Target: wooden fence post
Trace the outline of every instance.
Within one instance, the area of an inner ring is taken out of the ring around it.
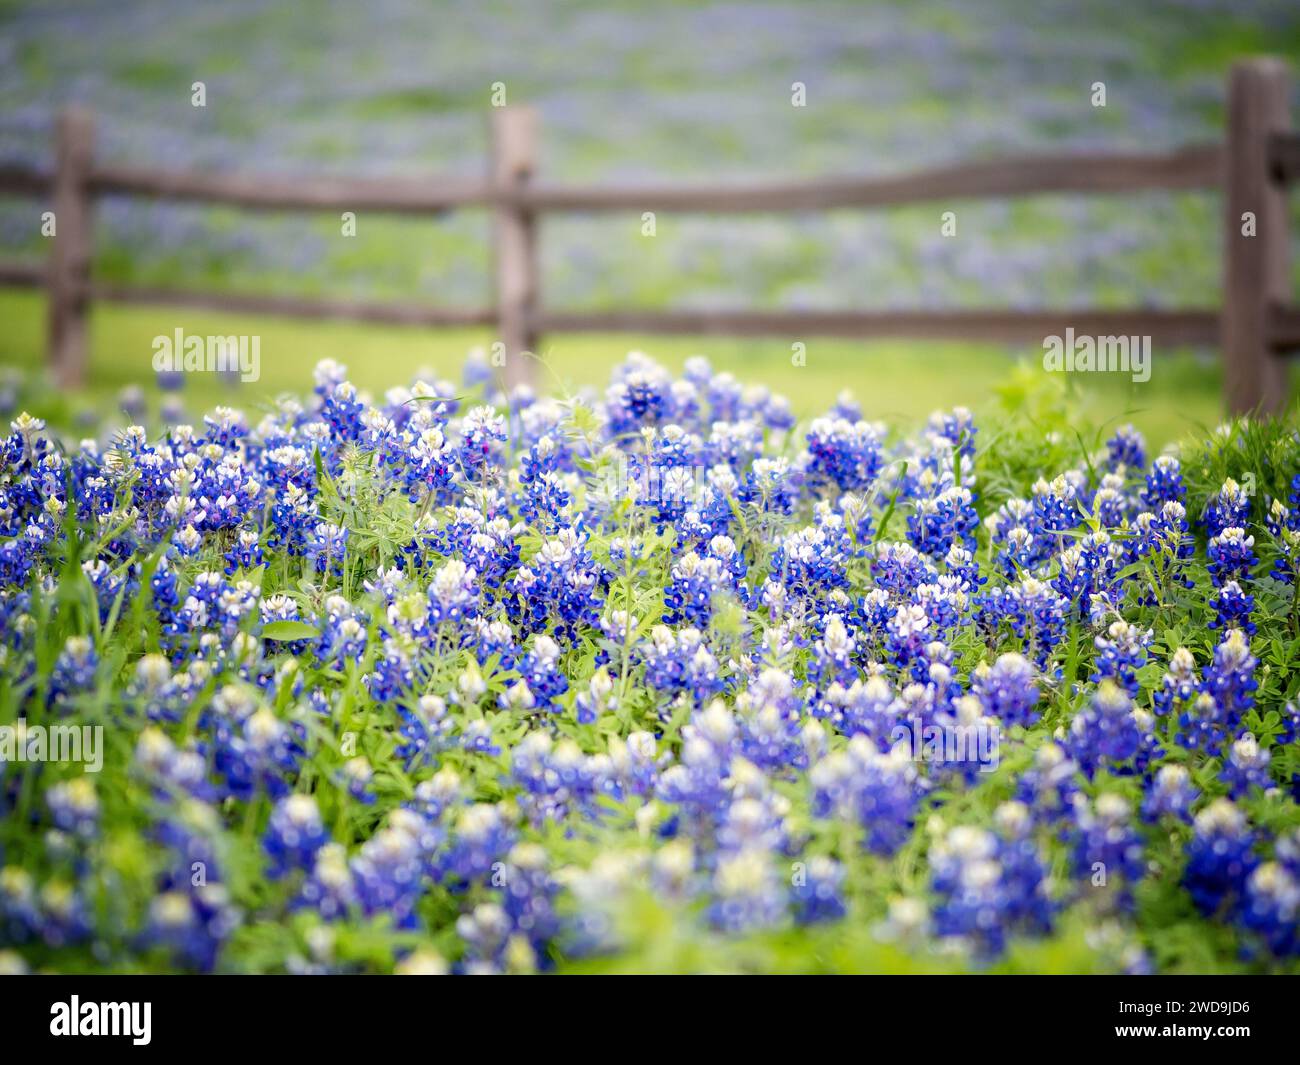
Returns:
[[[495,211],[495,282],[499,341],[504,347],[506,387],[511,389],[532,379],[532,364],[523,352],[536,352],[539,338],[536,329],[539,283],[536,241],[536,221],[532,210],[499,204]],[[535,171],[537,145],[538,115],[533,108],[506,107],[494,110],[492,123],[493,179],[498,189],[518,189],[527,185]]]
[[[1229,414],[1277,413],[1286,401],[1286,364],[1271,347],[1269,332],[1271,307],[1286,302],[1289,292],[1289,217],[1285,187],[1269,165],[1269,135],[1289,128],[1289,77],[1285,63],[1275,58],[1255,58],[1236,63],[1230,74],[1227,108],[1227,135],[1224,156],[1224,272],[1221,329],[1225,403]]]
[[[48,357],[51,369],[60,387],[71,388],[83,384],[87,352],[87,319],[92,239],[92,216],[89,183],[93,152],[94,131],[93,116],[85,110],[71,108],[59,113],[56,129],[56,168],[54,176],[52,203],[55,225],[48,280]]]

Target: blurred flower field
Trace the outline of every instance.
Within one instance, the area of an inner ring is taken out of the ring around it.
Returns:
[[[501,81],[511,102],[536,105],[542,116],[541,178],[565,182],[689,181],[901,173],[914,168],[1025,152],[1164,149],[1222,138],[1226,69],[1240,55],[1267,51],[1300,61],[1300,18],[1290,0],[1208,0],[1179,4],[1013,0],[725,3],[636,3],[374,0],[361,28],[348,4],[281,5],[257,0],[141,0],[123,5],[0,5],[0,163],[50,163],[54,115],[69,100],[95,108],[101,158],[116,164],[279,174],[480,176],[486,163],[490,86]],[[1189,193],[953,204],[787,217],[711,218],[659,212],[657,237],[644,239],[638,215],[548,219],[541,266],[550,307],[688,306],[705,307],[1197,306],[1218,302],[1219,216],[1215,196]],[[490,218],[476,211],[424,222],[362,214],[355,239],[340,240],[336,217],[271,215],[109,198],[100,212],[96,272],[110,281],[417,298],[452,306],[481,305],[488,298]],[[0,202],[0,251],[40,253],[44,246],[28,203]],[[938,212],[951,207],[960,214],[959,239],[941,237]],[[190,106],[194,80],[208,86],[207,107]],[[807,87],[807,107],[790,106],[795,81]],[[1107,85],[1106,107],[1091,106],[1092,84]]]
[[[122,428],[83,440],[19,414],[0,446],[0,783],[0,968],[21,971],[417,972],[834,971],[1297,972],[1300,947],[1300,707],[1300,445],[1293,424],[1234,422],[1155,454],[1130,427],[1094,438],[1061,415],[1045,433],[1027,405],[979,422],[962,407],[937,413],[913,434],[865,418],[851,398],[827,396],[816,418],[799,418],[781,395],[690,358],[679,374],[632,354],[601,394],[499,393],[480,358],[456,382],[430,376],[374,396],[356,390],[339,363],[320,363],[311,392],[258,413],[218,407],[192,425]],[[70,725],[102,730],[102,767],[36,759],[31,738]]]

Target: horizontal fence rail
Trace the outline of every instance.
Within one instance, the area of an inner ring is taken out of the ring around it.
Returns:
[[[55,170],[0,165],[0,195],[47,198],[54,202],[58,229],[49,265],[0,260],[0,285],[49,289],[51,363],[63,384],[78,384],[85,365],[85,318],[91,302],[184,306],[231,312],[389,323],[424,327],[495,326],[506,349],[506,382],[521,384],[532,360],[516,357],[537,347],[546,332],[640,332],[683,335],[808,336],[1033,342],[1052,335],[1149,336],[1155,344],[1221,345],[1225,364],[1225,399],[1231,412],[1276,411],[1286,400],[1280,353],[1300,348],[1300,311],[1289,300],[1285,198],[1287,185],[1300,179],[1300,136],[1290,131],[1286,105],[1289,75],[1278,61],[1257,58],[1237,64],[1230,79],[1226,143],[1194,145],[1172,151],[1046,154],[937,166],[899,175],[771,182],[625,186],[550,185],[535,181],[537,118],[528,108],[503,108],[493,115],[492,171],[484,179],[339,178],[184,172],[96,163],[91,156],[92,123],[85,111],[66,112],[59,120]],[[1225,200],[1224,302],[1222,308],[884,311],[640,310],[594,311],[541,308],[536,223],[546,213],[674,211],[726,214],[872,208],[977,198],[1221,189]],[[485,308],[441,308],[415,302],[384,302],[239,292],[202,292],[98,282],[89,275],[91,200],[103,196],[130,196],[278,211],[343,211],[437,216],[456,209],[481,208],[494,212],[496,304]],[[1242,221],[1249,212],[1256,222],[1249,236]]]
[[[272,210],[363,210],[371,212],[425,214],[466,208],[506,206],[522,210],[579,213],[651,210],[729,214],[896,206],[933,201],[1057,194],[1096,194],[1148,190],[1208,189],[1219,185],[1222,153],[1218,145],[1200,145],[1165,153],[1103,153],[1014,157],[993,161],[924,169],[895,176],[836,178],[805,181],[624,186],[538,186],[516,189],[476,180],[427,182],[408,179],[347,179],[170,172],[138,167],[95,167],[87,177],[91,192],[106,195],[128,195]],[[39,195],[53,187],[53,173],[32,169],[0,168],[0,192]]]
[[[1107,311],[1086,309],[1078,311],[1011,311],[985,310],[828,312],[808,311],[768,312],[734,311],[545,312],[540,316],[539,327],[544,332],[641,332],[672,335],[716,335],[749,336],[798,335],[849,338],[903,338],[1005,342],[1041,341],[1047,335],[1062,335],[1068,327],[1078,335],[1107,336],[1151,335],[1153,342],[1168,344],[1210,344],[1218,338],[1218,313],[1212,310],[1135,310]]]

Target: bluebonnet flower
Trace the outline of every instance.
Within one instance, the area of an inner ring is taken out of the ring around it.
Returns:
[[[768,852],[758,848],[750,848],[723,856],[719,860],[712,884],[714,899],[708,910],[711,922],[722,930],[733,933],[770,926],[779,922],[786,913],[786,897]]]
[[[1208,501],[1203,518],[1207,531],[1207,535],[1212,539],[1219,537],[1224,531],[1231,528],[1244,529],[1249,520],[1251,506],[1249,494],[1234,480],[1230,478],[1223,483],[1219,492]]]
[[[232,689],[223,689],[214,698],[209,718],[213,732],[214,767],[231,795],[248,800],[257,790],[263,790],[273,798],[279,798],[287,793],[305,752],[301,741],[301,726],[293,727],[278,719],[269,708],[254,709],[251,703]]]
[[[81,568],[94,590],[102,623],[106,621],[120,597],[124,601],[129,597],[132,583],[127,576],[119,575],[102,559],[83,561]]]
[[[460,744],[467,751],[494,757],[502,752],[495,739],[491,726],[486,720],[476,719],[466,723],[460,737]],[[505,699],[506,706],[511,709],[531,709],[533,705],[532,696],[525,684],[517,684],[507,691]]]
[[[1195,817],[1194,834],[1187,847],[1187,864],[1182,881],[1200,912],[1208,916],[1228,914],[1241,900],[1247,880],[1257,865],[1259,860],[1253,853],[1255,837],[1249,828],[1245,817],[1228,799],[1216,799]]]
[[[1113,529],[1120,527],[1129,513],[1130,503],[1128,496],[1123,492],[1123,478],[1114,474],[1108,474],[1103,479],[1102,484],[1092,497],[1091,510],[1093,518],[1104,528]]]
[[[507,603],[511,618],[527,632],[548,632],[558,640],[572,642],[584,627],[596,624],[601,614],[603,589],[608,577],[594,561],[588,547],[588,535],[579,528],[563,528],[552,538],[546,540],[528,565],[520,567],[507,587],[510,593]]]
[[[864,735],[878,746],[887,746],[901,709],[893,689],[884,676],[874,675],[865,680],[854,680],[848,687],[837,681],[831,685],[814,711],[815,715],[828,717],[836,729],[847,736]]]
[[[578,724],[595,724],[602,714],[614,712],[618,707],[618,700],[613,691],[613,682],[607,669],[601,666],[594,671],[588,683],[587,691],[579,693],[575,699]]]
[[[920,551],[933,557],[946,556],[954,545],[971,551],[975,544],[974,531],[980,522],[974,507],[974,494],[966,487],[950,486],[933,496],[919,500],[908,520],[909,541]]]
[[[1079,523],[1080,517],[1077,486],[1067,477],[1059,476],[1050,482],[1040,478],[1033,486],[1032,509],[1039,530],[1048,536],[1056,536],[1072,529]]]
[[[1253,550],[1255,537],[1247,535],[1241,527],[1229,526],[1209,541],[1207,552],[1209,561],[1208,568],[1216,585],[1220,587],[1231,581],[1238,581],[1250,578],[1250,569],[1258,562]]]
[[[421,502],[429,498],[442,499],[454,481],[456,456],[441,427],[437,425],[422,425],[409,427],[402,435],[410,443],[401,455],[403,483],[412,502]]]
[[[61,653],[56,660],[49,681],[47,696],[53,705],[63,705],[79,694],[87,692],[93,687],[99,662],[93,643],[88,637],[74,636],[68,638]]]
[[[864,421],[851,422],[843,417],[824,417],[813,420],[807,435],[808,453],[807,477],[814,486],[832,484],[842,492],[868,489],[883,465],[883,454],[878,432]]]
[[[556,712],[555,700],[568,691],[568,681],[558,665],[561,652],[558,644],[548,636],[540,635],[534,638],[533,647],[518,664],[520,679],[501,698],[501,705],[506,708],[516,708],[549,712]]]
[[[697,704],[701,704],[723,688],[718,662],[704,642],[702,634],[694,628],[686,628],[675,631],[664,625],[654,626],[650,636],[650,645],[645,650],[645,681],[648,686],[670,697],[683,693],[689,693]]]
[[[1210,605],[1215,615],[1207,623],[1210,629],[1240,629],[1247,635],[1254,635],[1258,627],[1249,619],[1255,604],[1254,596],[1245,593],[1237,580],[1231,580],[1222,585]]]
[[[646,360],[635,360],[630,357],[621,378],[609,387],[606,393],[605,407],[611,435],[615,437],[638,431],[641,427],[655,425],[659,420],[673,411],[671,387],[667,374],[659,367]]]
[[[947,575],[940,575],[935,582],[919,585],[915,591],[916,602],[937,632],[946,634],[962,620],[968,610],[970,598],[958,579]]]
[[[1126,691],[1130,697],[1136,697],[1141,687],[1135,673],[1147,662],[1147,652],[1154,636],[1151,629],[1144,630],[1120,619],[1109,626],[1105,635],[1096,637],[1094,642],[1098,653],[1095,660],[1095,669],[1090,678],[1093,682],[1112,680]]]
[[[909,544],[884,542],[878,546],[871,561],[872,574],[877,587],[900,596],[910,595],[920,584],[931,583],[939,576],[928,559]]]
[[[425,862],[418,836],[402,827],[390,823],[370,837],[349,864],[350,881],[344,881],[336,867],[320,868],[320,858],[311,895],[328,900],[331,908],[342,908],[352,893],[365,914],[389,914],[397,928],[411,929],[417,925],[415,908],[423,889]],[[326,856],[324,849],[320,857],[332,862],[333,852]],[[331,879],[321,882],[320,873],[324,873]]]
[[[281,490],[273,493],[270,512],[271,530],[269,546],[282,549],[292,555],[301,554],[308,537],[318,523],[318,506],[307,490],[295,482],[290,482]]]
[[[1199,693],[1201,680],[1193,654],[1186,647],[1178,647],[1171,656],[1159,690],[1154,693],[1153,704],[1155,712],[1159,715],[1176,713]]]
[[[1262,747],[1251,733],[1245,733],[1228,749],[1220,775],[1220,780],[1228,786],[1230,799],[1243,799],[1255,789],[1266,790],[1272,786],[1270,771],[1271,753]]]
[[[928,420],[926,428],[931,438],[945,441],[960,457],[973,457],[975,452],[975,443],[978,431],[974,423],[974,416],[968,408],[959,405],[950,411],[933,411]]]
[[[1073,811],[1075,798],[1079,791],[1078,779],[1080,768],[1057,743],[1048,742],[1037,749],[1032,767],[1023,774],[1018,783],[1016,798],[1028,806],[1037,819],[1047,822],[1058,819]]]
[[[515,937],[527,943],[538,965],[544,965],[547,960],[546,949],[553,938],[558,934],[561,924],[555,905],[560,886],[548,871],[548,857],[545,849],[535,843],[515,844],[509,853],[501,873],[503,882],[501,906]]]
[[[1249,644],[1242,630],[1227,631],[1215,650],[1213,662],[1203,668],[1202,696],[1180,716],[1180,743],[1191,750],[1202,749],[1216,754],[1226,738],[1236,732],[1244,714],[1254,706],[1254,693],[1258,685],[1253,673],[1258,660],[1251,654]]]
[[[386,638],[383,643],[373,671],[365,679],[366,688],[372,698],[381,703],[395,702],[410,694],[418,680],[413,651],[410,645],[414,640],[413,634],[410,642],[393,638]]]
[[[326,521],[316,524],[310,539],[305,545],[303,553],[312,564],[317,573],[342,577],[348,537],[348,530]]]
[[[813,812],[820,817],[833,817],[858,823],[865,829],[865,844],[871,852],[886,856],[894,854],[910,836],[923,788],[906,747],[900,746],[886,754],[879,751],[865,736],[854,736],[843,751],[832,752],[811,767],[809,781],[813,789]]]
[[[968,594],[974,594],[988,579],[980,575],[979,565],[974,556],[973,552],[955,543],[949,550],[944,560],[946,573],[959,581],[962,589]]]
[[[1270,574],[1277,580],[1285,584],[1294,585],[1300,575],[1300,500],[1294,487],[1291,494],[1292,504],[1289,508],[1278,500],[1273,500],[1266,526],[1276,552]]]
[[[40,908],[35,881],[30,872],[16,865],[0,866],[0,931],[6,944],[22,944],[38,934],[41,923]]]
[[[1102,768],[1121,772],[1138,758],[1144,744],[1144,733],[1129,694],[1108,679],[1102,683],[1087,705],[1079,711],[1071,722],[1065,743],[1070,756],[1090,779]]]
[[[342,918],[359,904],[355,879],[344,848],[338,843],[326,843],[316,851],[311,872],[304,880],[294,904],[295,908],[309,908],[315,910],[326,921]],[[374,865],[368,864],[365,868],[369,872]]]
[[[736,708],[741,725],[740,752],[745,759],[764,770],[781,770],[806,767],[807,761],[802,739],[800,714],[801,700],[795,690],[794,679],[783,670],[771,667],[763,670],[736,699]]]
[[[359,803],[368,804],[375,802],[375,796],[372,790],[374,772],[369,760],[362,756],[356,756],[345,762],[342,768],[342,779],[350,796]]]
[[[787,459],[759,457],[754,460],[737,492],[738,498],[744,503],[755,507],[761,511],[784,515],[791,513],[794,508],[797,494],[793,484],[790,464]]]
[[[176,795],[187,795],[200,800],[208,801],[215,797],[214,791],[207,782],[207,764],[201,753],[191,747],[181,749],[157,727],[149,727],[140,733],[134,757],[135,764],[154,788],[159,797],[164,799]]]
[[[762,601],[774,614],[781,614],[787,605],[809,601],[809,609],[823,600],[832,590],[846,588],[850,585],[845,567],[852,548],[842,517],[834,514],[819,524],[785,535],[771,557],[769,575],[763,586]]]
[[[617,801],[632,796],[647,796],[654,792],[662,762],[657,756],[657,742],[650,732],[634,731],[624,739],[614,736],[609,739],[607,761],[599,762],[596,771],[598,788]]]
[[[157,721],[169,720],[178,722],[186,705],[183,698],[183,685],[173,680],[172,666],[166,656],[157,654],[143,656],[137,663],[133,681],[127,685],[126,694],[128,704],[138,706],[150,720]]]
[[[713,700],[704,709],[696,711],[682,731],[682,749],[678,763],[664,770],[657,783],[656,795],[663,801],[681,805],[689,828],[707,827],[711,830],[731,797],[726,778],[738,749],[740,726],[734,714],[719,700]]]
[[[489,803],[477,803],[461,809],[455,823],[450,843],[439,858],[438,877],[452,886],[466,886],[481,879],[490,872],[494,864],[506,856],[515,841],[514,829],[504,820],[501,808]]]
[[[565,740],[556,746],[546,732],[534,731],[529,733],[514,747],[511,758],[511,778],[523,789],[520,799],[520,806],[534,824],[539,825],[548,820],[563,821],[575,809],[586,809],[597,786],[597,782],[588,759],[572,741]]]
[[[349,663],[359,662],[364,654],[368,643],[368,633],[362,616],[353,610],[344,600],[339,603],[337,609],[327,608],[324,626],[315,649],[316,658],[330,669],[347,670]]]
[[[225,573],[228,577],[240,569],[251,570],[263,564],[264,558],[260,544],[260,536],[256,530],[240,530],[236,542],[224,556],[226,564]]]
[[[90,936],[92,929],[92,917],[89,901],[77,886],[59,878],[48,880],[43,886],[37,896],[39,915],[37,922],[37,933],[47,946],[55,949],[83,942]]]
[[[846,913],[842,892],[844,873],[842,866],[834,860],[824,856],[816,856],[803,863],[793,876],[792,890],[795,920],[802,925],[842,919]]]
[[[1152,511],[1156,511],[1164,504],[1170,502],[1182,503],[1185,499],[1186,491],[1181,474],[1181,464],[1177,458],[1167,455],[1161,455],[1154,460],[1150,471],[1146,477],[1142,499],[1143,505]]]
[[[1014,802],[998,809],[998,818],[1007,836],[1001,839],[990,830],[968,827],[955,827],[930,851],[932,888],[938,898],[933,915],[935,934],[970,943],[976,955],[987,959],[1003,952],[1008,934],[1019,932],[1042,934],[1050,929],[1052,908],[1046,889],[1045,869],[1028,832],[1029,816],[1025,807]]]
[[[181,964],[202,972],[209,972],[214,968],[221,948],[238,923],[238,914],[230,904],[227,891],[223,885],[214,884],[198,888],[193,892],[171,891],[159,895],[151,901],[144,937],[145,946],[162,946]]]
[[[421,696],[411,703],[398,703],[398,714],[402,722],[397,730],[402,741],[394,753],[411,767],[418,765],[431,753],[445,745],[454,723],[447,713],[447,702],[440,696]]]
[[[1187,768],[1181,765],[1167,764],[1158,770],[1151,786],[1147,792],[1142,805],[1142,816],[1145,821],[1154,822],[1165,815],[1187,822],[1191,820],[1190,808],[1200,795],[1200,791],[1193,785]]]
[[[1024,656],[1014,652],[1001,654],[992,666],[982,662],[976,669],[971,678],[972,691],[979,699],[986,713],[998,719],[1007,727],[1018,725],[1027,728],[1039,718],[1038,706],[1041,696],[1039,691],[1037,671]]]
[[[1026,656],[1041,670],[1045,669],[1055,649],[1065,635],[1069,602],[1049,585],[1035,578],[1028,577],[1018,583],[997,589],[982,598],[988,621],[995,624],[999,621],[1007,622],[1015,634],[1023,640]]]
[[[269,821],[263,844],[271,860],[269,875],[275,879],[297,869],[309,869],[314,863],[316,853],[328,840],[328,833],[324,826],[315,800],[309,795],[296,794],[285,797],[276,804]]]
[[[1140,469],[1145,465],[1146,446],[1143,436],[1131,425],[1124,425],[1119,428],[1111,439],[1107,441],[1108,457],[1111,467],[1128,466]]]
[[[1045,542],[1043,537],[1037,537],[1022,525],[1017,525],[998,544],[997,562],[1000,569],[1008,579],[1032,570],[1043,560]]]
[[[1145,873],[1145,863],[1141,840],[1131,824],[1131,808],[1125,799],[1113,793],[1103,793],[1091,804],[1080,796],[1075,799],[1074,824],[1067,834],[1072,844],[1073,862],[1076,875],[1096,888],[1112,889],[1118,880],[1117,902],[1120,909],[1128,909],[1132,904],[1132,890]]]
[[[719,559],[707,556],[702,558],[691,550],[674,564],[671,571],[671,582],[664,594],[664,622],[671,625],[683,622],[698,628],[707,628],[712,621],[714,592],[731,584]]]
[[[1143,512],[1138,514],[1133,524],[1133,536],[1129,543],[1126,559],[1129,563],[1143,562],[1150,585],[1141,598],[1142,603],[1152,604],[1163,597],[1162,589],[1172,588],[1177,585],[1190,588],[1194,583],[1187,571],[1194,547],[1183,504],[1172,501],[1164,503],[1158,512]]]
[[[923,648],[931,642],[930,619],[921,605],[903,605],[898,607],[887,624],[887,646],[895,661],[901,666],[906,666],[923,654]]]
[[[434,573],[428,589],[429,619],[435,625],[445,622],[458,622],[472,615],[479,603],[479,591],[477,585],[477,572],[462,561],[454,559],[446,562]]]
[[[809,680],[816,680],[820,688],[824,690],[832,684],[851,684],[858,676],[854,660],[857,642],[850,633],[843,616],[838,613],[828,613],[822,617],[822,636],[813,644],[813,660],[808,667]],[[830,711],[821,711],[814,704],[814,713],[823,716]]]
[[[1228,733],[1222,712],[1212,696],[1203,692],[1186,705],[1178,717],[1179,729],[1177,740],[1179,745],[1190,751],[1203,751],[1211,755],[1218,754]]]
[[[99,832],[100,805],[93,784],[89,778],[83,776],[51,786],[46,793],[46,799],[54,825],[60,830],[85,840],[95,838]]]
[[[1300,955],[1300,877],[1294,868],[1279,862],[1264,862],[1254,869],[1247,880],[1246,896],[1241,908],[1241,919],[1246,928],[1259,935],[1272,954],[1279,957]]]

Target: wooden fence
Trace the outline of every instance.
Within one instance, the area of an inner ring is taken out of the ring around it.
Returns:
[[[49,360],[60,384],[73,388],[84,378],[88,309],[91,301],[192,306],[225,311],[373,321],[426,326],[495,326],[506,356],[507,382],[525,381],[532,362],[521,353],[537,350],[542,333],[565,332],[923,338],[1040,343],[1047,335],[1150,336],[1155,344],[1219,344],[1225,364],[1225,405],[1231,413],[1278,411],[1286,401],[1283,353],[1300,347],[1300,309],[1290,301],[1287,184],[1300,178],[1300,136],[1289,130],[1289,72],[1279,60],[1260,58],[1237,63],[1229,80],[1226,142],[1159,154],[1131,153],[1041,155],[936,168],[893,177],[735,185],[549,186],[534,180],[539,122],[529,108],[503,108],[493,113],[491,173],[485,180],[342,180],[176,172],[95,163],[91,115],[75,108],[59,116],[54,171],[0,167],[0,193],[50,200],[57,227],[47,265],[0,261],[0,284],[47,288]],[[602,312],[548,310],[541,305],[536,220],[550,212],[668,211],[710,213],[799,212],[1053,193],[1086,194],[1218,188],[1223,198],[1223,300],[1221,308],[1158,310],[751,311],[645,310]],[[494,212],[495,305],[468,309],[261,294],[216,293],[105,284],[92,277],[92,207],[96,197],[126,195],[233,205],[250,209],[432,215],[463,208],[486,208]]]

